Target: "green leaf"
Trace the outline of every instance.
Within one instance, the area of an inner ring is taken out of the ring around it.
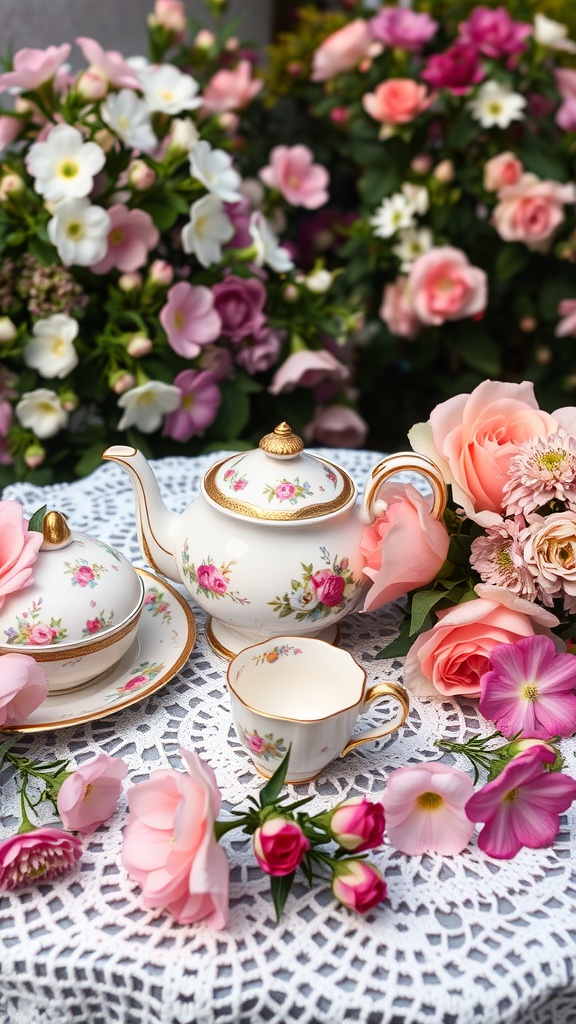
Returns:
[[[507,281],[516,276],[526,267],[530,259],[530,253],[526,246],[519,243],[512,243],[514,244],[505,245],[498,251],[495,263],[495,277],[497,281]]]
[[[464,362],[473,369],[492,378],[499,377],[502,369],[501,362],[501,349],[497,341],[481,331],[470,329],[466,335],[459,335],[456,347],[459,354]]]
[[[105,445],[99,443],[88,447],[83,453],[81,457],[75,464],[75,472],[78,477],[84,477],[88,475],[102,464],[102,455]]]
[[[275,772],[261,790],[259,795],[260,807],[263,808],[275,803],[284,784],[285,779],[288,767],[291,749],[291,745],[287,751]]]
[[[47,505],[44,505],[33,513],[28,524],[28,530],[41,533],[43,521],[47,510]]]
[[[434,606],[446,596],[444,592],[432,590],[414,592],[412,599],[412,611],[410,625],[409,636],[411,637],[420,632],[425,620]]]
[[[276,916],[276,921],[279,922],[288,896],[292,886],[296,872],[294,870],[291,874],[280,876],[271,876],[270,881],[270,889],[274,905]]]
[[[211,428],[211,433],[219,437],[234,438],[241,436],[249,420],[250,412],[250,401],[248,395],[237,387],[234,382],[224,381],[221,386],[222,400],[218,415]]]
[[[405,657],[413,643],[409,633],[410,627],[410,618],[405,618],[400,627],[399,635],[376,655],[377,659],[399,658]]]

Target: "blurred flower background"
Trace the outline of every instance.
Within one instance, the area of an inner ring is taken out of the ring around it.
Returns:
[[[150,456],[250,447],[283,418],[311,444],[405,448],[407,429],[440,401],[475,388],[485,377],[534,381],[542,407],[571,405],[576,384],[573,347],[576,330],[576,49],[574,17],[564,2],[537,9],[524,0],[498,6],[416,3],[410,8],[353,2],[284,7],[283,24],[265,53],[241,41],[223,3],[206,2],[217,29],[186,18],[180,0],[158,0],[148,16],[149,55],[121,55],[86,36],[41,50],[19,49],[0,73],[0,482],[31,477],[38,483],[84,475],[99,465],[102,449],[113,442],[134,444]],[[82,67],[73,73],[68,63],[80,53]]]

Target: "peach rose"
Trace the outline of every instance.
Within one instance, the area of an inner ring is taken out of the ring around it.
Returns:
[[[480,696],[480,677],[489,670],[490,653],[496,645],[513,643],[525,636],[548,632],[547,626],[558,625],[558,618],[520,598],[516,598],[501,588],[485,586],[477,589],[484,595],[437,613],[438,621],[432,628],[419,636],[407,655],[403,678],[405,686],[419,697],[435,696],[439,694],[451,697],[460,694],[472,697]]]
[[[483,185],[486,190],[492,192],[498,191],[504,187],[515,185],[520,179],[523,172],[523,166],[519,159],[511,152],[506,151],[487,161],[484,167]]]
[[[315,52],[313,57],[311,81],[320,82],[325,81],[342,72],[350,70],[356,67],[362,59],[368,56],[372,40],[372,36],[368,22],[363,19],[357,18],[326,38]]]
[[[418,83],[412,79],[398,79],[387,79],[377,86],[374,92],[365,94],[362,101],[365,110],[371,117],[380,122],[390,124],[400,124],[409,122],[430,105],[432,99],[428,96],[426,86]]]
[[[576,202],[576,186],[572,183],[562,184],[552,180],[540,180],[532,173],[524,173],[516,184],[501,189],[499,196],[500,201],[493,211],[492,222],[501,238],[507,241],[521,241],[529,247],[540,247],[551,238],[554,231],[564,220],[563,204]]]
[[[427,455],[439,466],[446,482],[451,485],[455,502],[463,507],[467,515],[483,527],[499,522],[503,504],[502,494],[511,459],[516,453],[517,445],[533,437],[545,437],[557,429],[558,423],[554,417],[539,409],[531,382],[526,381],[520,384],[485,380],[470,394],[458,395],[437,406],[426,424],[416,424],[407,435],[414,450]]]
[[[463,251],[448,246],[432,248],[413,263],[408,279],[408,287],[415,314],[424,325],[440,325],[449,320],[461,319],[485,311],[487,296],[487,278],[484,271],[471,265]]]
[[[407,277],[399,277],[396,281],[390,283],[385,286],[379,311],[379,315],[387,326],[391,333],[413,340],[417,335],[421,327],[420,323],[414,312],[407,289]]]
[[[369,612],[433,580],[446,560],[449,544],[449,536],[444,522],[437,519],[430,513],[430,502],[411,485],[395,483],[382,488],[379,495],[388,505],[386,512],[365,529],[359,548],[365,560],[363,572],[373,582],[366,595],[362,611]]]

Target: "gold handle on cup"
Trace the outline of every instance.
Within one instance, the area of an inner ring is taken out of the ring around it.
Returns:
[[[400,714],[380,727],[364,731],[351,739],[339,756],[343,757],[351,750],[363,743],[382,738],[392,733],[401,727],[408,717],[410,707],[408,691],[399,683],[390,681],[375,684],[369,688],[365,697],[364,704],[365,708],[383,697],[391,697],[399,702],[401,710]]]
[[[428,480],[432,488],[433,498],[432,513],[437,519],[441,519],[445,510],[448,495],[446,485],[438,466],[428,457],[416,452],[401,452],[388,456],[375,466],[371,473],[366,486],[363,499],[364,509],[370,523],[378,516],[375,507],[382,484],[391,477],[401,472],[415,472],[420,474]]]

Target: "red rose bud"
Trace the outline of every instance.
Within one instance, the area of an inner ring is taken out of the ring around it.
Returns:
[[[332,886],[333,895],[345,906],[358,913],[365,913],[388,897],[386,883],[375,867],[365,861],[359,860],[335,861],[332,868],[334,872]]]
[[[377,847],[382,844],[385,825],[384,809],[382,804],[369,801],[365,796],[360,796],[349,799],[338,806],[330,815],[329,828],[336,843],[345,850],[356,852],[360,852]]]
[[[292,821],[281,816],[267,819],[255,832],[253,838],[254,854],[260,866],[267,874],[275,876],[282,876],[290,874],[298,867],[309,848],[310,844],[299,825]]]

